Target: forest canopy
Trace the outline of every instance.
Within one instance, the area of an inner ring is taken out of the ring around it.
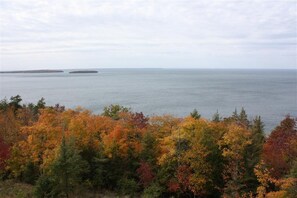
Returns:
[[[296,119],[288,116],[266,137],[264,133],[264,125],[259,115],[250,121],[244,109],[239,112],[235,111],[231,116],[222,118],[217,111],[211,120],[204,119],[196,109],[187,116],[182,118],[166,115],[149,117],[140,112],[134,112],[129,108],[118,105],[111,105],[104,108],[103,113],[98,115],[82,108],[68,109],[61,105],[47,106],[43,97],[35,104],[22,104],[22,98],[18,95],[8,99],[3,99],[0,104],[0,183],[10,180],[28,184],[33,188],[32,196],[39,197],[72,197],[89,192],[101,193],[107,191],[115,192],[119,195],[146,197],[284,197],[295,197],[297,193],[297,140]]]

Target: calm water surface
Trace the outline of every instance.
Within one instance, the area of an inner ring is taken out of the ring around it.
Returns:
[[[273,128],[288,114],[297,117],[297,70],[194,70],[172,69],[99,69],[97,74],[68,74],[68,70],[64,73],[44,74],[0,74],[0,98],[13,96],[18,94],[22,96],[24,102],[37,102],[41,97],[45,98],[47,104],[52,105],[59,103],[69,108],[73,108],[79,105],[91,110],[95,113],[100,113],[104,106],[117,103],[122,105],[131,107],[134,111],[141,111],[148,115],[158,115],[166,113],[172,114],[176,116],[183,116],[188,115],[195,107],[205,118],[211,118],[214,113],[218,110],[222,116],[230,116],[236,107],[239,111],[243,106],[251,119],[256,115],[261,115],[265,124],[265,128],[267,132]]]

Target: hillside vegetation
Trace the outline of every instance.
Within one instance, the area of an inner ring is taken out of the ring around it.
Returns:
[[[142,113],[132,111],[128,108],[117,105],[106,107],[101,115],[96,115],[87,110],[81,108],[69,109],[59,105],[47,106],[43,98],[35,104],[22,104],[21,96],[16,96],[2,100],[0,106],[0,196],[21,197],[88,197],[100,197],[109,193],[113,196],[148,197],[297,197],[297,135],[295,118],[287,116],[266,138],[264,134],[264,126],[259,115],[250,121],[244,109],[239,112],[235,111],[230,117],[222,118],[217,112],[211,120],[203,119],[197,110],[182,118],[167,115],[148,117]],[[8,188],[20,189],[19,193]]]

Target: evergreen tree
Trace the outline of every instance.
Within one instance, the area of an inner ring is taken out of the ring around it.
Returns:
[[[158,142],[154,136],[150,133],[147,133],[143,136],[142,143],[143,148],[140,154],[140,159],[143,161],[150,163],[150,165],[154,165],[156,164],[156,160],[158,149]]]
[[[57,185],[55,182],[52,177],[50,177],[46,174],[42,174],[38,179],[35,186],[34,193],[35,197],[39,198],[43,198],[58,197],[59,195],[59,193],[54,191]]]
[[[246,186],[246,191],[249,192],[255,192],[258,185],[257,178],[254,172],[255,165],[259,163],[262,150],[264,142],[264,125],[262,121],[260,116],[256,116],[252,123],[251,130],[252,134],[251,135],[251,144],[247,146],[245,157],[245,166],[246,172],[244,180],[245,180]]]
[[[39,109],[45,108],[46,102],[45,104],[45,99],[42,97],[37,103],[36,107]]]
[[[200,119],[201,115],[198,113],[197,109],[194,109],[192,113],[190,113],[191,117],[193,117],[195,119]]]
[[[212,121],[215,122],[220,122],[221,120],[221,118],[218,112],[218,110],[213,116]]]
[[[46,107],[45,104],[46,106],[45,99],[42,97],[37,103],[36,105],[33,105],[33,109],[32,107],[34,115],[37,116],[39,111],[39,109],[44,109]]]
[[[39,168],[36,166],[37,165],[31,162],[29,162],[25,167],[25,168],[21,176],[21,180],[27,183],[31,184],[35,184],[36,180],[38,179],[39,173]]]
[[[233,111],[232,117],[234,120],[238,120],[239,118],[237,111],[237,109],[236,107],[234,113]]]
[[[83,160],[85,160],[88,164],[89,169],[82,174],[82,178],[83,180],[87,180],[90,187],[94,189],[102,188],[104,183],[103,179],[105,179],[103,175],[105,170],[104,169],[104,165],[108,162],[108,158],[104,157],[102,145],[100,145],[99,150],[86,146],[88,147],[83,147],[81,152],[80,155],[81,155]]]
[[[44,197],[45,191],[46,190],[46,194],[50,196],[60,194],[58,195],[64,196],[68,198],[70,193],[72,193],[76,187],[80,184],[81,180],[81,174],[88,170],[87,163],[83,160],[74,146],[74,142],[72,141],[66,142],[65,137],[63,137],[62,141],[57,158],[50,167],[46,175],[45,176],[41,176],[39,181],[37,181],[36,192],[38,192],[37,196]]]
[[[6,111],[9,106],[9,104],[6,98],[5,98],[1,100],[0,103],[0,111]]]
[[[249,128],[249,122],[248,117],[244,108],[242,108],[238,118],[240,118],[238,120],[240,124],[247,128]]]
[[[20,103],[22,100],[21,96],[17,95],[16,96],[12,96],[10,99],[11,102],[8,104],[11,106],[16,110],[22,107],[20,104]]]
[[[253,137],[253,139],[258,143],[258,147],[257,150],[259,150],[258,153],[259,155],[262,151],[262,147],[264,142],[264,125],[261,119],[261,116],[256,116],[254,120],[253,121],[252,128],[251,126]]]
[[[288,198],[295,197],[297,194],[297,158],[293,163],[292,167],[288,176],[289,178],[293,178],[292,184],[287,188],[289,189],[286,189],[287,193],[286,191],[286,195]]]

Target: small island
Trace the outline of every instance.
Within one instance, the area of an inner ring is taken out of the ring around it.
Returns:
[[[65,71],[62,70],[23,70],[19,71],[0,71],[0,73],[61,73]]]
[[[81,70],[77,71],[71,71],[68,73],[73,74],[86,73],[98,73],[98,71],[92,70]]]

